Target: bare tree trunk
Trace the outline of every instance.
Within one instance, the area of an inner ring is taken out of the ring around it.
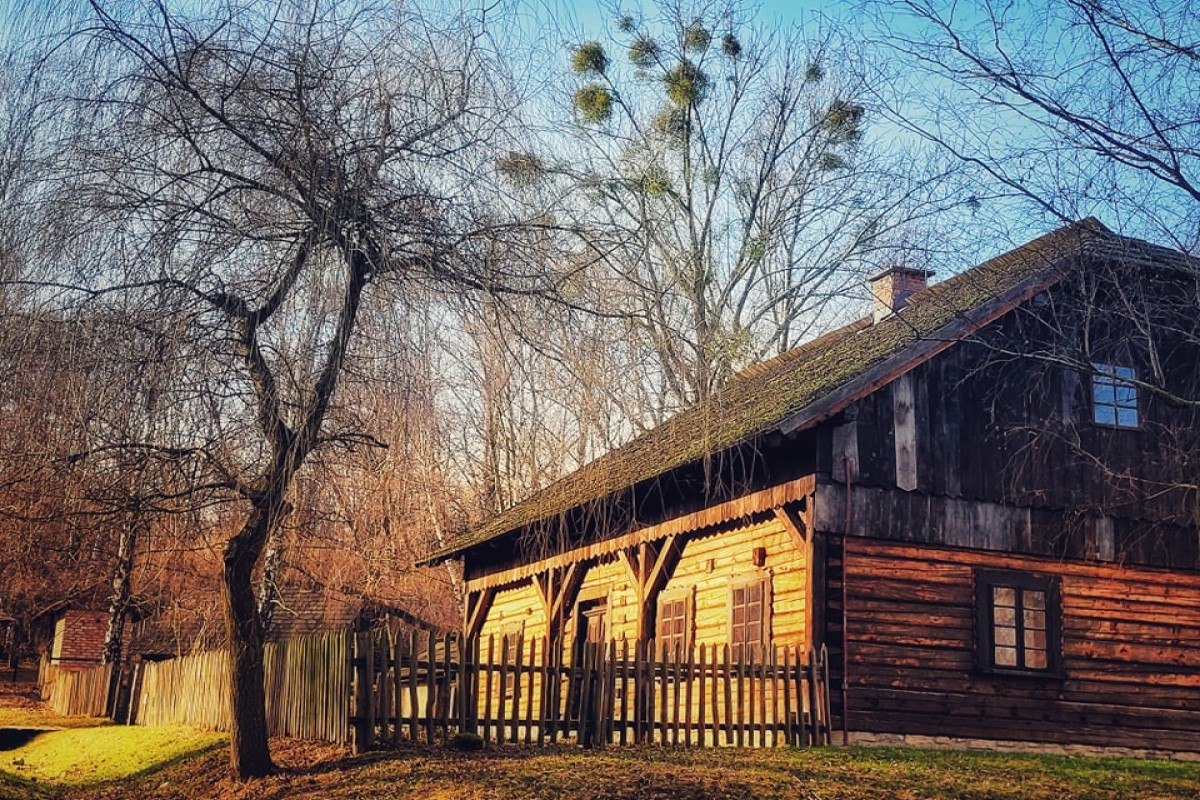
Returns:
[[[257,504],[240,532],[230,539],[224,552],[223,601],[231,661],[231,766],[237,776],[243,779],[266,776],[274,767],[269,751],[265,704],[264,669],[263,659],[264,639],[252,583],[252,574],[265,546],[272,525],[271,514]]]
[[[257,601],[257,612],[264,639],[270,635],[273,619],[273,614],[280,596],[278,582],[283,566],[284,544],[281,539],[282,532],[277,525],[268,537],[261,581]],[[291,510],[290,504],[283,512],[282,516],[289,514]]]
[[[135,506],[128,524],[120,533],[117,555],[112,574],[111,591],[108,606],[108,619],[101,658],[101,663],[116,663],[120,661],[123,647],[124,622],[131,594],[131,584],[135,553],[140,529],[143,525],[141,509]]]

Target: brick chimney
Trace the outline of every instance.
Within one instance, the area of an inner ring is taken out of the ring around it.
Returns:
[[[927,281],[934,273],[929,270],[896,265],[888,267],[877,273],[869,279],[874,300],[873,309],[873,318],[876,323],[905,307],[910,296],[925,289],[927,285]]]

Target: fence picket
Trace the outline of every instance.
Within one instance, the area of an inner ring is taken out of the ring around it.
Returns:
[[[534,681],[536,658],[536,640],[531,638],[529,642],[529,657],[527,673],[528,677],[528,687],[525,693],[526,709],[524,717],[525,723],[524,727],[525,731],[524,740],[526,745],[532,744],[532,733],[534,721],[533,706],[535,679]]]
[[[483,726],[483,737],[485,742],[491,742],[492,714],[492,703],[494,676],[495,639],[494,635],[489,635],[488,646],[488,662],[486,676],[485,704]]]

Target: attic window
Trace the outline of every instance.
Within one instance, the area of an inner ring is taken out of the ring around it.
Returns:
[[[1096,424],[1122,428],[1138,428],[1139,422],[1137,388],[1135,384],[1136,372],[1133,367],[1099,363],[1094,363],[1092,381],[1093,419]]]

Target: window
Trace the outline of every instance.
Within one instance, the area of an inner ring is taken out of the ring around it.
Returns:
[[[1060,668],[1060,620],[1058,583],[1055,577],[1029,573],[981,570],[976,573],[976,585],[978,622],[977,661],[980,668],[988,671],[1037,674],[1055,674]]]
[[[1139,426],[1139,417],[1137,393],[1135,369],[1131,367],[1099,363],[1093,363],[1094,372],[1092,379],[1093,420],[1098,424],[1124,428],[1135,428]]]
[[[691,647],[692,594],[690,590],[681,591],[664,592],[658,601],[657,618],[657,646],[660,651],[665,646],[670,653],[685,652]]]
[[[59,618],[55,624],[54,636],[51,651],[51,661],[56,664],[61,659],[65,636],[66,621],[65,616]]]
[[[770,610],[769,583],[766,578],[756,578],[751,580],[738,582],[731,586],[730,606],[730,643],[735,653],[743,653],[746,647],[758,647],[766,644],[768,640],[768,629]]]
[[[505,675],[504,698],[511,698],[515,693],[516,683],[518,676],[513,668],[522,649],[524,633],[524,623],[513,623],[503,629],[503,639],[505,660],[511,670]]]

